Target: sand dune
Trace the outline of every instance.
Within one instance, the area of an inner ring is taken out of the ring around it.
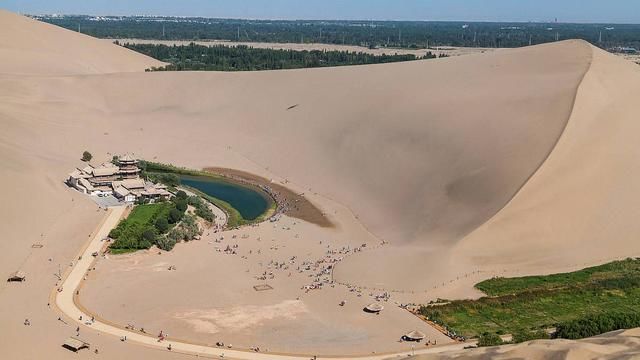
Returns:
[[[98,41],[91,37],[11,13],[0,9],[0,15],[2,31],[0,35],[0,57],[2,65],[0,73],[13,74],[47,75],[60,74],[87,74],[140,71],[150,67],[162,65],[159,61],[140,54],[134,53],[110,43]]]
[[[554,340],[534,341],[522,344],[476,349],[469,351],[461,351],[457,353],[450,353],[439,356],[417,356],[411,359],[421,360],[442,359],[474,360],[489,359],[561,359],[570,360],[607,359],[637,359],[640,354],[640,329],[632,329],[634,330],[618,331],[587,339],[577,341],[565,340]]]
[[[197,168],[216,166],[242,170],[287,183],[294,191],[303,192],[330,217],[336,229],[299,223],[300,238],[267,225],[251,229],[252,239],[265,234],[281,245],[290,245],[282,255],[324,256],[319,240],[347,246],[390,244],[347,257],[333,273],[338,282],[407,292],[393,294],[396,301],[423,301],[438,296],[473,296],[473,282],[498,274],[543,273],[639,254],[638,232],[639,176],[636,141],[638,105],[633,96],[640,93],[640,68],[578,41],[435,60],[368,66],[246,73],[143,73],[143,69],[158,62],[110,44],[5,12],[0,12],[0,164],[0,186],[3,202],[0,214],[0,274],[20,269],[29,273],[29,281],[21,286],[0,284],[0,308],[13,310],[0,315],[0,348],[11,358],[49,357],[66,358],[58,343],[74,329],[55,320],[59,315],[45,305],[50,291],[55,286],[58,269],[64,271],[103,215],[90,201],[61,184],[85,149],[102,161],[119,152],[134,152],[137,156]],[[168,308],[178,314],[236,314],[238,296],[248,308],[269,307],[298,298],[301,279],[277,282],[279,290],[261,298],[230,286],[205,287],[185,300],[183,295],[196,275],[234,269],[224,280],[249,289],[252,278],[243,274],[244,263],[230,258],[218,263],[184,244],[169,256],[185,270],[180,292],[166,291],[167,277],[142,270],[115,283],[89,281],[85,301],[120,322],[133,315],[160,327],[176,323],[165,315]],[[389,313],[388,325],[369,330],[372,319],[355,313],[346,316],[337,312],[335,303],[349,294],[343,286],[331,291],[302,297],[308,317],[320,324],[292,344],[275,337],[273,329],[289,326],[264,320],[264,335],[252,334],[251,340],[302,352],[335,340],[330,334],[356,334],[333,350],[356,354],[378,345],[384,351],[402,346],[394,342],[409,320],[401,310]],[[83,335],[108,352],[123,358],[180,356],[134,347],[83,329]],[[104,262],[98,275],[121,273],[127,260]],[[39,348],[15,346],[39,338]],[[180,334],[188,338],[194,330],[176,325]],[[122,303],[143,309],[132,315]],[[36,325],[30,328],[20,325],[26,316]],[[593,348],[561,343],[590,353]],[[366,299],[353,298],[354,310]],[[31,249],[32,243],[44,243],[43,249]]]

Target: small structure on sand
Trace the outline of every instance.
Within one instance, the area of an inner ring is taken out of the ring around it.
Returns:
[[[74,352],[78,352],[80,350],[85,348],[89,350],[90,344],[82,340],[75,337],[70,337],[65,340],[65,341],[62,346],[67,349]]]
[[[379,314],[384,308],[384,306],[378,303],[372,303],[368,305],[363,309],[366,312]]]
[[[7,280],[7,282],[22,282],[26,280],[26,274],[22,271],[17,271],[10,274]]]
[[[425,338],[426,336],[425,334],[418,330],[415,330],[408,333],[403,336],[403,340],[410,341],[414,341],[419,342]]]
[[[262,285],[257,285],[253,286],[254,290],[257,291],[262,291],[271,290],[273,289],[270,285],[266,284],[260,284]]]

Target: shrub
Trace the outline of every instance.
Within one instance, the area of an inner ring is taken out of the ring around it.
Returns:
[[[169,251],[172,250],[175,245],[177,241],[168,236],[166,237],[162,237],[157,240],[157,247],[165,251]]]
[[[198,196],[190,196],[187,200],[188,204],[192,206],[196,209],[195,214],[201,218],[207,221],[212,222],[215,218],[215,216],[205,201],[204,201]]]
[[[149,227],[143,231],[142,236],[143,242],[148,242],[150,248],[150,243],[154,242],[156,238],[156,233],[153,228],[151,228]]]
[[[545,330],[541,329],[540,330],[534,331],[521,330],[513,333],[513,338],[512,343],[520,343],[534,340],[545,339],[549,339],[549,334]]]
[[[157,181],[167,185],[168,186],[172,186],[174,187],[179,185],[180,183],[180,179],[178,175],[168,173],[170,174],[158,174],[153,176],[154,181]]]
[[[169,212],[168,217],[168,221],[170,224],[174,224],[178,222],[182,219],[183,214],[184,213],[175,208],[172,208]]]
[[[81,160],[85,162],[91,161],[92,157],[92,154],[90,152],[86,151],[84,151]]]
[[[640,314],[632,311],[626,312],[612,312],[585,316],[579,319],[563,322],[557,325],[556,338],[577,339],[598,335],[603,333],[620,329],[624,329],[640,327]]]
[[[157,219],[155,223],[155,227],[158,231],[161,234],[165,233],[169,228],[169,224],[167,218],[161,217]]]
[[[484,333],[479,337],[478,342],[478,347],[496,346],[504,344],[500,336],[494,333]]]
[[[119,238],[121,233],[121,229],[117,227],[111,230],[109,234],[109,237],[113,239],[117,239]]]
[[[174,228],[167,234],[167,238],[168,238],[176,242],[184,240],[185,236],[185,234],[183,230],[179,228]]]
[[[189,215],[185,215],[182,222],[181,227],[184,232],[184,240],[193,240],[196,236],[202,234],[197,224],[195,217]]]

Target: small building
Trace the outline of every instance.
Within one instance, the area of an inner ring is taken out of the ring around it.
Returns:
[[[86,179],[91,177],[90,173],[87,173],[82,170],[78,169],[75,169],[71,174],[70,172],[67,182],[69,185],[84,193],[87,193],[87,189],[81,184],[81,180],[86,180]],[[86,183],[88,184],[88,180]]]
[[[115,188],[113,193],[116,198],[122,201],[129,203],[135,202],[136,198],[136,196],[129,191],[129,190],[122,186],[119,186]]]
[[[128,199],[133,199],[132,202],[139,198],[142,198],[150,200],[157,199],[163,197],[167,198],[171,196],[170,192],[166,190],[166,186],[161,184],[155,184],[140,178],[134,178],[130,179],[126,179],[112,183],[114,190],[118,188],[118,194],[114,193],[116,197],[125,201],[130,201],[124,197],[129,196]]]
[[[151,199],[155,199],[163,197],[167,198],[171,196],[171,193],[167,190],[165,185],[159,184],[147,183],[145,186],[144,191],[142,191],[140,195],[145,198]]]
[[[7,280],[7,282],[22,282],[26,280],[26,274],[22,271],[17,271],[10,274]]]
[[[379,314],[384,308],[384,306],[378,303],[372,303],[368,305],[364,308],[365,313],[366,312]]]
[[[65,340],[65,341],[62,346],[65,348],[74,352],[77,352],[82,349],[89,349],[90,345],[90,344],[82,340],[75,337],[70,337]]]
[[[408,333],[403,336],[403,339],[409,341],[415,341],[419,342],[425,338],[426,336],[424,333],[418,330],[415,330]]]

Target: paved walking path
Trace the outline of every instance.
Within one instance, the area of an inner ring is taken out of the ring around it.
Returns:
[[[93,264],[94,259],[91,253],[100,252],[104,245],[103,239],[107,236],[111,229],[117,225],[125,210],[124,206],[109,208],[106,218],[82,254],[80,260],[75,260],[71,271],[59,288],[63,290],[56,293],[56,305],[66,315],[83,326],[88,326],[94,330],[116,336],[120,338],[126,336],[127,342],[133,342],[152,347],[161,348],[167,350],[171,343],[171,351],[209,357],[228,358],[243,360],[309,360],[311,356],[264,353],[205,346],[170,339],[159,342],[156,337],[133,330],[124,329],[102,322],[98,319],[90,325],[86,325],[87,320],[91,319],[91,315],[80,309],[74,301],[74,294],[79,287],[84,276]],[[321,356],[317,358],[330,358],[335,360],[350,359],[380,360],[398,357],[405,357],[414,354],[440,353],[446,351],[459,350],[474,343],[467,342],[419,349],[414,351],[409,350],[401,353],[368,355],[362,356]]]

